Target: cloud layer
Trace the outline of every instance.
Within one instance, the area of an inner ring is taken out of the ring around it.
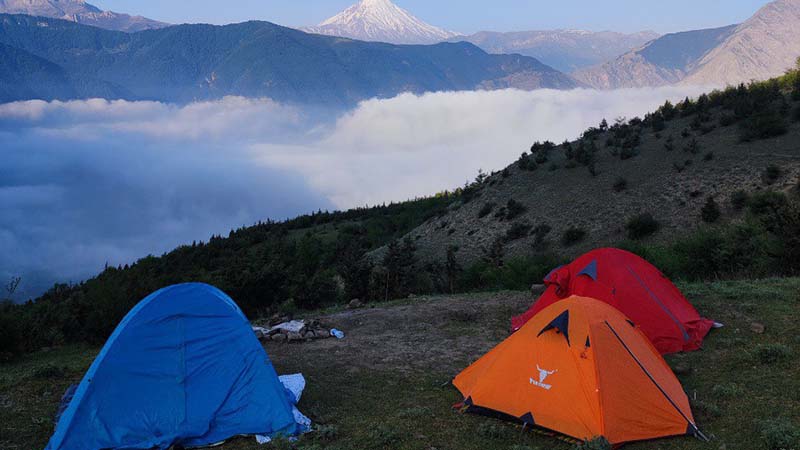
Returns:
[[[43,287],[55,281],[77,281],[98,272],[104,264],[126,264],[150,253],[158,254],[185,243],[268,218],[281,219],[317,209],[345,208],[427,195],[463,184],[481,170],[501,170],[536,140],[564,141],[604,118],[641,115],[665,101],[699,93],[698,88],[663,88],[614,91],[503,91],[402,95],[393,99],[368,101],[342,114],[312,112],[262,99],[229,98],[180,106],[157,103],[96,100],[61,102],[30,101],[0,105],[0,281],[16,274],[23,275],[24,296],[37,295]]]

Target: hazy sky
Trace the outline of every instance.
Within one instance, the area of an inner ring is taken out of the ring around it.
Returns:
[[[599,30],[639,31],[649,29],[664,33],[668,32],[727,25],[745,20],[769,0],[560,0],[556,2],[547,0],[395,0],[397,4],[432,24],[465,33],[481,30],[511,31],[518,30],[564,28]],[[357,0],[202,0],[95,0],[89,2],[105,9],[138,14],[173,23],[195,22],[216,23],[230,23],[253,19],[266,20],[288,26],[313,25],[345,8]]]

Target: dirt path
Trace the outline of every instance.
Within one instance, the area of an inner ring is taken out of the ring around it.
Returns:
[[[357,371],[364,370],[390,370],[395,372],[432,371],[455,374],[471,361],[491,348],[507,336],[510,318],[526,309],[532,301],[531,296],[523,292],[503,292],[497,293],[463,295],[431,298],[421,297],[397,303],[340,312],[319,318],[326,326],[341,329],[347,334],[344,340],[328,339],[292,344],[270,342],[265,345],[271,359],[279,366],[288,364],[294,367],[302,366],[304,362],[337,370]]]

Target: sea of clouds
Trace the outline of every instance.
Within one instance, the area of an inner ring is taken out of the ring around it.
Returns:
[[[105,266],[129,263],[149,254],[159,254],[177,246],[270,218],[282,219],[319,209],[340,209],[407,199],[461,186],[481,169],[488,171],[503,169],[537,140],[561,141],[574,138],[601,119],[642,115],[666,101],[699,94],[703,89],[695,87],[669,87],[656,89],[540,91],[526,92],[513,90],[403,95],[390,99],[365,101],[349,112],[329,112],[279,104],[268,99],[229,98],[185,105],[101,100],[54,102],[34,101],[0,104],[0,282],[18,274],[24,278],[17,300],[37,295],[54,282],[76,282],[99,272]]]

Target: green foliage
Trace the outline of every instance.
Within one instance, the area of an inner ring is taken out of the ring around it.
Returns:
[[[494,209],[496,205],[496,203],[492,202],[486,202],[480,210],[478,214],[478,218],[482,218],[486,216],[491,213]]]
[[[714,158],[714,154],[712,151],[708,151],[710,152],[705,153],[703,157],[703,161],[709,162],[713,160]]]
[[[510,242],[527,237],[533,227],[530,224],[522,222],[524,223],[514,223],[507,231],[504,238],[506,242]]]
[[[561,244],[566,247],[571,246],[575,244],[584,240],[587,235],[587,231],[585,229],[578,227],[569,227],[563,234],[561,240]]]
[[[528,171],[535,171],[538,167],[534,159],[527,152],[523,152],[518,160],[518,165],[521,170]]]
[[[66,367],[49,364],[38,368],[34,371],[33,376],[34,378],[45,379],[53,379],[64,378],[69,370]]]
[[[531,256],[513,258],[507,261],[501,266],[495,265],[491,261],[485,260],[472,264],[464,270],[458,283],[460,290],[465,291],[481,291],[491,289],[527,290],[532,283],[542,280],[552,269],[564,263],[564,258],[551,254],[539,254]]]
[[[747,204],[749,200],[749,195],[746,191],[742,190],[736,190],[731,196],[730,202],[732,206],[735,210],[740,211],[744,209]]]
[[[505,220],[513,220],[526,211],[527,209],[524,205],[518,202],[512,198],[513,199],[509,199],[505,207]]]
[[[628,182],[626,178],[619,176],[615,181],[613,185],[613,189],[617,192],[621,192],[627,189],[628,185]]]
[[[740,137],[741,141],[746,142],[780,136],[788,132],[788,128],[783,116],[776,111],[769,110],[758,112],[750,117],[742,123]]]
[[[497,439],[503,437],[505,429],[501,425],[494,423],[483,421],[485,422],[480,423],[477,429],[477,433],[481,436],[490,439]]]
[[[643,213],[630,218],[627,222],[626,227],[628,237],[635,240],[642,239],[656,233],[660,228],[660,223],[649,213]]]
[[[712,387],[712,394],[715,398],[724,399],[731,399],[736,397],[742,393],[742,389],[738,384],[734,383],[727,383],[723,384],[717,384]]]
[[[721,212],[719,207],[714,197],[709,196],[706,202],[701,210],[701,218],[704,222],[709,223],[713,223],[717,221],[721,216]]]
[[[755,354],[757,359],[761,364],[770,365],[785,361],[791,357],[792,353],[791,348],[786,345],[779,343],[772,343],[759,346],[756,350]]]
[[[792,420],[785,418],[779,418],[775,419],[770,419],[762,421],[759,425],[761,439],[768,450],[784,450],[797,448],[800,444],[800,427]]]
[[[612,446],[605,437],[595,437],[575,446],[573,450],[611,450]]]

